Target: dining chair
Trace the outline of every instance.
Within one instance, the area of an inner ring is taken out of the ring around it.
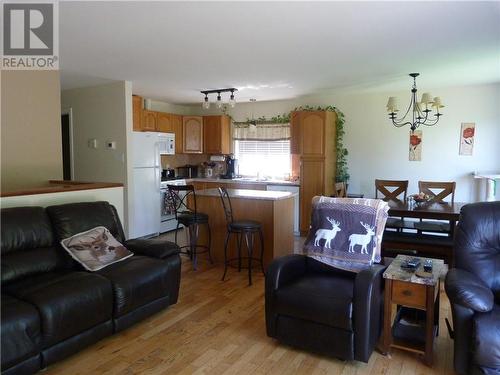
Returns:
[[[402,200],[405,201],[407,196],[408,180],[383,180],[375,179],[375,198],[378,198],[378,193],[382,194],[384,200],[401,200],[399,195],[403,194]],[[387,188],[395,188],[394,190],[390,190]]]
[[[347,188],[346,183],[344,180],[343,182],[339,182],[335,183],[334,196],[339,198],[343,198],[347,197]]]
[[[197,211],[196,202],[196,193],[193,185],[167,185],[170,198],[175,214],[175,218],[177,222],[175,233],[175,242],[177,245],[177,233],[181,224],[187,228],[189,236],[189,244],[184,246],[180,246],[181,253],[189,255],[193,263],[193,269],[197,270],[197,262],[198,248],[205,249],[200,252],[208,252],[210,262],[213,263],[210,251],[211,239],[211,233],[208,215]],[[199,225],[206,225],[208,232],[208,244],[202,245],[198,245],[199,231]],[[187,251],[182,251],[187,247]]]
[[[401,201],[400,196],[403,195],[402,200],[404,202],[406,201],[408,185],[408,180],[385,180],[375,179],[375,198],[379,198],[379,192],[383,197],[382,199],[386,201]],[[404,218],[400,217],[388,217],[386,224],[386,228],[396,229],[399,233],[405,226]],[[393,190],[389,190],[393,188]]]
[[[430,196],[431,198],[430,202],[444,202],[447,197],[451,195],[451,203],[454,204],[454,197],[456,185],[456,182],[442,182],[422,181],[418,182],[419,191]],[[437,192],[433,191],[432,189],[440,191]]]
[[[418,181],[419,192],[429,195],[430,196],[429,203],[446,203],[444,200],[451,196],[451,200],[449,203],[453,204],[456,185],[456,182],[445,182],[423,181]],[[415,223],[414,226],[418,233],[426,232],[437,233],[441,233],[450,234],[450,223],[445,221],[427,220],[421,219],[420,222]]]
[[[263,274],[265,274],[263,262],[264,246],[262,227],[261,223],[253,220],[241,220],[235,221],[233,215],[232,204],[227,190],[223,187],[218,188],[227,223],[227,232],[224,247],[224,272],[221,280],[224,281],[228,267],[233,261],[238,260],[238,270],[240,273],[242,266],[242,260],[247,260],[248,276],[249,285],[252,285],[252,264],[254,261],[259,262]],[[238,254],[237,258],[228,258],[228,246],[231,233],[232,234],[237,234]],[[254,235],[254,234],[259,234],[260,242],[260,257],[257,258],[253,256]],[[247,251],[247,256],[243,258],[241,254],[243,237],[245,240]]]

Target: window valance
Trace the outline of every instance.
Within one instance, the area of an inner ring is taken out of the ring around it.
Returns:
[[[256,140],[267,141],[290,140],[290,123],[266,123],[248,124],[248,122],[233,122],[233,140]]]

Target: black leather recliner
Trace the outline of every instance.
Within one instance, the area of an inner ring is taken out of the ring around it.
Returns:
[[[500,370],[500,201],[476,203],[464,206],[461,212],[460,220],[456,230],[454,245],[455,267],[448,272],[445,282],[446,292],[450,300],[453,318],[454,334],[454,368],[459,375],[474,373],[499,374]]]
[[[347,360],[368,361],[380,335],[382,323],[383,293],[383,283],[382,276],[385,266],[375,265],[366,270],[356,273],[335,269],[304,255],[290,255],[273,260],[267,271],[265,293],[266,326],[268,335],[286,344]]]
[[[126,240],[115,208],[106,202],[92,202],[52,206],[45,209],[41,207],[22,207],[1,209],[1,364],[2,374],[33,373],[115,332],[122,330],[177,301],[180,281],[180,259],[178,246],[171,242],[156,240]],[[121,262],[109,266],[97,272],[87,272],[68,255],[59,245],[60,240],[97,226],[104,226],[135,255]]]

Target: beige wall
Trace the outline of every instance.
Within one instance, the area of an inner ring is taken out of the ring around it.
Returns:
[[[44,184],[50,179],[62,179],[62,160],[60,108],[60,80],[58,71],[1,71],[1,191],[9,191],[40,186]]]
[[[126,135],[127,112],[126,81],[122,81],[104,85],[61,91],[61,106],[63,110],[71,109],[72,116],[74,143],[74,179],[82,181],[126,183],[126,154],[127,150]],[[109,141],[116,141],[116,149],[108,149],[105,144]],[[98,144],[97,148],[90,148],[88,142],[92,139],[96,139]]]

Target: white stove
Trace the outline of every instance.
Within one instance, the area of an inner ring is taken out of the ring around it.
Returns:
[[[160,233],[169,232],[167,231],[175,230],[177,226],[177,221],[175,217],[175,212],[174,208],[175,202],[172,202],[168,193],[167,185],[186,185],[186,179],[176,179],[174,180],[161,181],[160,185],[161,207]]]

